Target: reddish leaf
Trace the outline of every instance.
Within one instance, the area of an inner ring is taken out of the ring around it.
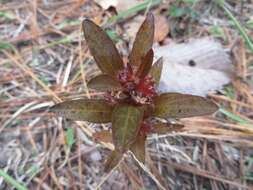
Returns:
[[[150,49],[146,55],[142,59],[141,65],[140,65],[136,74],[136,76],[140,77],[138,78],[143,78],[149,73],[152,66],[153,58],[154,54],[152,49]]]
[[[102,141],[108,143],[112,143],[112,135],[110,131],[106,130],[101,130],[103,131],[98,131],[94,133],[93,134],[93,138],[98,141]]]
[[[153,116],[164,118],[181,118],[188,117],[205,115],[214,113],[218,108],[216,104],[215,104],[211,101],[205,98],[198,96],[190,95],[175,93],[164,93],[154,99],[154,104],[155,108],[154,109]]]
[[[143,133],[138,133],[138,136],[137,136],[135,141],[134,142],[131,146],[130,149],[138,160],[143,163],[145,163],[145,149],[146,135],[142,134]]]
[[[147,53],[152,47],[154,36],[154,17],[152,13],[148,13],[146,18],[140,28],[136,36],[131,53],[130,52],[129,60],[130,64],[137,66],[138,66],[141,64],[141,60]]]
[[[125,151],[129,148],[129,146],[135,139],[139,130],[141,122],[143,118],[143,112],[144,112],[143,108],[133,106],[129,105],[119,105],[114,108],[112,115],[112,129],[113,141],[116,148],[117,149]]]
[[[155,83],[158,87],[160,81],[163,65],[163,61],[162,57],[158,59],[153,65],[150,71],[150,75],[152,76],[155,81]]]
[[[123,156],[123,154],[117,150],[113,150],[115,151],[112,151],[105,164],[105,169],[104,167],[105,172],[110,172],[121,160]]]
[[[78,120],[91,122],[96,123],[104,123],[111,122],[111,118],[113,107],[103,100],[102,100],[101,100],[79,99],[81,100],[75,100],[67,101],[54,105],[51,109],[51,111],[56,113],[60,116],[66,117],[73,120]]]
[[[163,123],[156,123],[158,124],[153,124],[151,128],[150,133],[164,134],[165,133],[177,132],[182,131],[182,130],[184,126],[184,125],[179,124]]]
[[[108,75],[102,74],[104,75],[99,75],[93,78],[88,82],[87,86],[90,88],[95,89],[101,91],[107,91],[107,90],[111,91],[118,90],[122,89],[122,87],[120,83],[113,78]]]
[[[114,77],[117,73],[117,71],[123,69],[123,62],[117,50],[112,41],[109,37],[101,28],[91,21],[87,19],[83,21],[83,28],[84,36],[85,38],[91,53],[93,56],[98,66],[101,70],[103,73],[108,74]]]

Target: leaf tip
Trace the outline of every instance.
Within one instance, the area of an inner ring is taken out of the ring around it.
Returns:
[[[116,167],[123,157],[123,155],[120,151],[116,150],[115,150],[113,151],[112,151],[105,163],[104,170],[107,174],[108,173]]]
[[[95,28],[99,27],[99,26],[95,24],[92,20],[88,19],[84,19],[82,23],[82,28],[85,38],[87,38],[87,35],[91,35],[94,29]]]
[[[212,113],[214,113],[219,110],[219,106],[211,100],[210,101],[210,109]]]
[[[89,19],[84,19],[82,25],[85,26],[89,26],[91,24],[95,24]]]
[[[61,104],[56,104],[54,105],[49,108],[49,112],[53,112],[54,113],[58,111],[59,109],[59,105]]]
[[[64,102],[60,102],[62,103],[58,103],[54,105],[49,108],[49,112],[53,114],[53,115],[58,117],[59,116],[60,117],[65,116],[65,112],[63,111],[65,111],[63,106]]]
[[[146,20],[150,22],[150,23],[154,23],[154,16],[152,12],[148,12],[146,16]]]

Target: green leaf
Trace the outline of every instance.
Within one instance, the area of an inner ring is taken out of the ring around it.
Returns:
[[[0,50],[5,49],[15,50],[14,46],[12,44],[5,42],[0,41]]]
[[[224,29],[221,27],[217,25],[213,25],[215,26],[210,27],[208,31],[210,32],[212,36],[219,38],[223,38],[221,39],[225,41],[223,42],[227,42],[227,37]]]
[[[7,20],[12,20],[16,18],[16,16],[13,12],[9,11],[0,11],[0,19],[1,17]]]
[[[60,30],[64,30],[64,28],[69,27],[81,26],[80,25],[80,20],[75,19],[71,20],[67,19],[62,22],[56,25],[55,26],[56,29]]]
[[[130,54],[129,59],[130,64],[137,66],[138,66],[141,64],[141,60],[148,52],[152,47],[153,42],[154,38],[154,17],[152,13],[148,13],[146,18],[137,33],[133,46],[132,50]]]
[[[117,42],[121,40],[120,36],[118,35],[116,31],[110,29],[106,29],[105,31],[108,36],[109,36],[112,41],[116,43]]]
[[[113,78],[108,75],[102,74],[104,75],[99,75],[93,78],[89,81],[87,85],[89,89],[90,88],[95,89],[101,91],[105,91],[110,90],[108,91],[118,90],[122,89],[122,87],[120,83]]]
[[[144,56],[141,61],[141,65],[140,65],[136,74],[136,76],[140,77],[138,78],[143,78],[149,73],[152,66],[153,60],[153,58],[154,54],[152,49],[150,49],[146,55],[145,54],[145,58]]]
[[[239,32],[240,34],[243,38],[245,42],[248,46],[251,52],[253,53],[253,43],[250,36],[249,36],[245,30],[245,29],[240,23],[237,19],[227,7],[226,8],[225,0],[216,0],[216,3],[218,3],[218,5],[222,7],[227,16],[228,16],[235,26]]]
[[[177,132],[182,131],[182,130],[184,126],[184,125],[179,124],[163,123],[155,123],[157,124],[153,124],[151,127],[151,129],[150,133],[164,134],[165,133]]]
[[[252,127],[253,127],[253,126],[249,121],[242,118],[240,116],[226,110],[227,109],[220,108],[219,111],[220,112],[229,118],[240,123],[240,124],[245,125]]]
[[[134,142],[131,146],[130,149],[135,156],[140,162],[145,163],[145,149],[146,135],[142,134],[143,133],[138,133],[138,136],[137,136],[135,141]]]
[[[154,99],[154,109],[153,116],[157,117],[166,118],[180,118],[198,116],[211,114],[215,112],[218,108],[216,104],[215,104],[211,101],[205,98],[198,96],[190,95],[175,93],[164,93]]]
[[[66,136],[67,145],[70,150],[75,142],[74,133],[74,129],[72,127],[68,127],[67,129]]]
[[[144,109],[143,108],[129,105],[119,105],[114,108],[112,115],[112,130],[113,142],[116,148],[117,149],[125,151],[129,148],[129,146],[135,139],[139,130],[141,122],[143,118]]]
[[[104,171],[106,172],[110,172],[113,168],[117,166],[117,165],[121,160],[123,156],[123,154],[117,150],[113,150],[115,151],[112,151],[105,164],[105,166]]]
[[[96,123],[104,123],[111,122],[111,118],[113,107],[103,100],[82,99],[78,100],[75,100],[67,101],[54,105],[51,109],[52,112],[54,112],[60,116],[66,117],[70,119],[75,120],[86,121]]]
[[[0,169],[0,177],[4,177],[2,178],[8,183],[9,183],[18,190],[28,190],[28,188],[16,180],[10,175],[4,171],[5,170]]]
[[[158,59],[153,65],[150,71],[150,75],[154,78],[155,82],[155,83],[158,87],[160,81],[163,65],[163,61],[162,57]]]
[[[95,60],[98,66],[101,70],[104,73],[113,76],[117,75],[117,71],[123,69],[123,62],[115,46],[110,38],[101,28],[91,21],[87,19],[83,21],[83,28],[84,36],[88,45],[89,49]]]
[[[173,5],[171,6],[170,7],[168,11],[168,14],[169,16],[177,18],[180,17],[184,16],[189,13],[189,8],[185,8],[184,6],[184,8]]]
[[[252,30],[253,30],[253,18],[252,18],[246,22],[246,27]]]

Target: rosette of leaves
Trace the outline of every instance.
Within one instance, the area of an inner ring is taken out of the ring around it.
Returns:
[[[106,33],[101,28],[91,21],[87,19],[83,21],[83,32],[90,51],[102,73],[88,81],[88,87],[96,90],[105,92],[104,98],[98,99],[82,99],[67,101],[57,104],[50,109],[61,116],[75,120],[80,120],[95,123],[112,123],[111,131],[102,131],[95,135],[107,136],[112,142],[115,147],[108,159],[105,166],[106,171],[112,168],[121,160],[124,153],[129,150],[134,154],[139,161],[145,162],[145,142],[148,134],[153,133],[165,133],[182,129],[183,125],[160,122],[154,118],[168,119],[169,118],[180,118],[210,114],[217,110],[217,106],[211,101],[202,97],[176,93],[167,93],[159,94],[156,89],[159,83],[163,63],[161,57],[153,65],[153,52],[152,47],[154,35],[154,16],[150,13],[148,13],[137,34],[127,63],[124,63],[120,55],[112,41]]]

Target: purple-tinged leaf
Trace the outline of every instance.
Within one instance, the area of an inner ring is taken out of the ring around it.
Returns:
[[[110,155],[107,159],[106,163],[105,164],[104,171],[106,172],[110,172],[113,168],[117,166],[117,165],[121,160],[123,156],[123,154],[117,150],[113,150],[115,151],[112,151]]]
[[[122,87],[120,83],[116,80],[108,75],[102,74],[103,75],[99,75],[91,79],[87,84],[88,87],[92,89],[95,89],[101,91],[114,91],[122,89]]]
[[[86,19],[83,22],[82,28],[83,27],[84,36],[88,45],[89,49],[95,60],[98,66],[103,73],[110,75],[114,77],[117,73],[120,70],[124,68],[123,62],[115,46],[110,38],[101,28],[91,21]]]
[[[184,125],[180,124],[163,123],[156,123],[158,124],[153,124],[151,127],[151,129],[149,133],[153,133],[162,134],[166,133],[177,132],[182,131],[182,130],[184,127]]]
[[[129,61],[131,65],[139,66],[141,64],[141,60],[147,53],[152,47],[153,42],[154,38],[154,17],[152,13],[148,13],[138,32],[137,33],[133,46],[132,50],[129,56]]]
[[[138,69],[136,75],[137,77],[142,78],[143,78],[149,73],[152,66],[153,58],[154,54],[152,49],[150,49],[146,55],[144,55],[146,56],[142,58],[141,64]]]
[[[134,142],[131,146],[130,149],[135,156],[140,162],[145,163],[145,149],[146,135],[142,134],[143,133],[138,133],[138,136],[137,136],[135,141]]]
[[[101,142],[102,141],[108,143],[112,143],[112,133],[108,130],[101,130],[103,131],[98,131],[93,133],[93,135],[92,135],[94,139]]]
[[[199,96],[189,95],[177,93],[164,93],[154,99],[154,109],[153,116],[163,118],[179,118],[190,117],[206,115],[214,113],[218,109],[217,105],[210,100],[207,99]]]
[[[156,86],[158,86],[160,81],[162,71],[163,67],[163,61],[162,57],[158,59],[153,65],[150,71],[150,75],[152,76],[155,81]]]
[[[56,113],[57,115],[68,118],[73,120],[86,121],[96,123],[106,123],[111,122],[111,119],[113,107],[103,100],[87,99],[81,99],[77,100],[73,100],[67,101],[54,105],[51,109],[51,111]]]
[[[129,145],[134,141],[137,135],[140,128],[140,125],[143,118],[144,113],[144,109],[143,108],[129,105],[117,105],[114,109],[112,115],[112,128],[113,142],[115,146],[115,148],[124,151],[129,149]]]

